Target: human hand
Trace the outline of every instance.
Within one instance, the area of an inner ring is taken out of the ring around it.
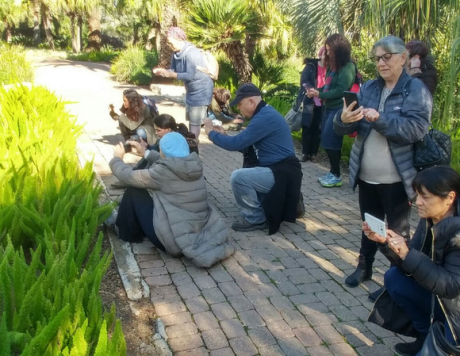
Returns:
[[[114,105],[113,104],[109,104],[109,108],[112,112],[114,109]]]
[[[227,135],[226,131],[225,130],[222,126],[214,126],[214,131],[215,131],[221,134],[226,135]]]
[[[319,97],[319,91],[315,89],[308,89],[307,92],[307,96],[310,98],[315,97]]]
[[[124,143],[120,142],[114,147],[114,157],[119,157],[117,158],[123,159],[125,153],[125,149],[123,144]]]
[[[232,123],[239,124],[243,124],[244,122],[244,120],[242,116],[241,115],[237,115],[233,121],[232,122]]]
[[[139,156],[143,157],[145,153],[145,151],[148,146],[148,144],[141,138],[140,137],[140,142],[128,140],[126,143],[131,145],[131,146],[135,148],[135,152],[132,152]]]
[[[387,229],[387,237],[388,245],[392,251],[393,251],[402,259],[404,259],[407,255],[409,251],[405,238],[399,235],[393,231],[389,229]]]
[[[161,68],[157,67],[152,70],[153,74],[154,74],[158,76],[164,77],[168,77],[169,73],[169,71],[163,68]]]
[[[367,122],[374,122],[378,120],[380,116],[380,113],[374,109],[369,108],[365,108],[364,110],[363,108],[363,114]]]
[[[364,116],[363,113],[363,107],[359,107],[358,109],[354,110],[353,109],[356,104],[357,104],[356,101],[352,102],[348,107],[346,104],[346,102],[344,98],[343,99],[344,104],[341,116],[341,120],[343,123],[348,124],[362,120]]]
[[[205,131],[208,136],[211,131],[214,131],[214,126],[211,120],[207,118],[203,120]]]
[[[363,232],[366,237],[371,240],[382,244],[388,241],[387,240],[385,237],[384,237],[371,230],[367,222],[363,222],[362,229]]]

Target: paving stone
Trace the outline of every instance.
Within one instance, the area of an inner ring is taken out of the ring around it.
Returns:
[[[197,286],[193,283],[188,283],[186,284],[182,284],[178,286],[177,287],[178,292],[182,298],[183,299],[185,300],[191,298],[199,296],[201,293]]]
[[[265,322],[262,318],[258,313],[258,312],[254,310],[249,310],[251,311],[246,311],[238,314],[238,315],[240,319],[243,324],[244,325],[250,328],[255,328],[263,326],[265,326]]]
[[[334,356],[357,356],[357,354],[355,351],[349,344],[345,343],[339,343],[341,344],[336,344],[330,345],[328,346],[330,351],[331,351]]]
[[[216,318],[212,312],[208,311],[200,313],[198,313],[193,315],[193,317],[198,328],[202,331],[212,329],[217,329],[219,326],[217,321]]]
[[[278,343],[282,350],[284,351],[285,355],[294,356],[303,356],[307,355],[307,352],[303,345],[300,342],[300,341],[295,338],[291,338],[289,339],[282,339],[278,341]]]
[[[185,335],[193,335],[199,333],[195,324],[191,322],[192,323],[187,323],[179,325],[169,326],[165,329],[167,336],[172,339],[173,338],[181,337]]]
[[[368,319],[370,312],[369,310],[362,306],[353,306],[355,307],[350,307],[350,309],[360,320],[365,321]]]
[[[219,283],[218,286],[224,295],[228,297],[237,295],[241,295],[244,293],[243,292],[239,286],[234,282],[226,282],[224,283]]]
[[[193,282],[192,279],[188,273],[184,271],[185,272],[180,272],[172,274],[171,273],[171,278],[174,284],[174,285],[179,286],[184,284],[188,284]]]
[[[392,337],[396,335],[392,332],[382,328],[383,327],[378,326],[375,324],[368,322],[364,322],[365,326],[375,335],[379,338],[383,338]]]
[[[276,286],[281,293],[285,296],[290,296],[297,295],[301,294],[301,292],[291,281],[287,280],[285,281],[278,282],[277,281]]]
[[[203,342],[200,336],[201,335],[195,334],[197,335],[184,335],[184,336],[172,339],[168,339],[168,342],[171,348],[174,352],[177,352],[187,350],[196,349],[203,345]]]
[[[315,326],[314,329],[315,331],[318,335],[324,342],[328,344],[343,343],[344,339],[341,334],[339,334],[335,328],[331,325],[322,325],[320,326]]]
[[[151,297],[158,296],[164,296],[168,295],[169,296],[173,295],[177,295],[177,290],[175,286],[173,285],[169,285],[165,286],[161,286],[150,290],[150,293]]]
[[[168,274],[168,269],[167,271],[166,267],[150,267],[148,268],[144,268],[140,270],[142,276],[144,277],[148,277],[164,275]]]
[[[311,347],[307,348],[308,355],[313,356],[333,356],[332,352],[325,346],[314,346],[316,347]]]
[[[293,329],[293,331],[298,340],[302,343],[305,347],[318,346],[323,344],[323,341],[318,335],[314,329],[308,326],[305,326]]]
[[[241,321],[237,319],[228,319],[230,320],[225,320],[220,322],[221,327],[223,331],[226,335],[228,339],[232,339],[234,338],[246,336],[246,332],[244,327]]]
[[[272,284],[267,284],[269,285],[260,285],[259,288],[260,292],[262,292],[262,294],[269,298],[271,297],[282,296],[282,294],[280,290],[278,289],[276,285]]]
[[[146,276],[145,281],[150,287],[156,287],[169,285],[172,283],[171,279],[169,275],[161,275],[157,276],[147,277]]]
[[[326,291],[326,289],[323,285],[318,282],[314,283],[304,284],[302,284],[295,286],[303,293],[307,293],[305,294],[321,292]]]
[[[207,274],[209,273],[205,270],[207,269],[197,267],[193,265],[189,265],[186,270],[189,275],[194,278],[196,277],[209,275]]]
[[[232,349],[228,347],[229,348],[224,348],[216,350],[212,350],[211,352],[211,356],[233,356],[235,355]]]
[[[175,356],[208,356],[208,352],[204,347],[200,347],[200,348],[183,351],[175,353]]]
[[[273,335],[275,337],[278,339],[293,338],[295,335],[290,326],[283,320],[278,320],[280,321],[273,321],[267,324],[267,326],[270,331]]]
[[[350,309],[342,305],[336,305],[332,306],[329,306],[329,308],[334,315],[341,321],[348,321],[357,320],[358,318]]]
[[[202,296],[198,296],[196,297],[190,298],[185,300],[185,303],[189,311],[193,314],[198,313],[209,310],[209,306],[206,301]]]
[[[351,294],[347,292],[343,291],[344,292],[334,292],[335,296],[341,301],[343,305],[348,307],[357,306],[361,304],[357,299],[356,297]]]
[[[295,306],[302,305],[308,305],[311,303],[315,303],[320,302],[320,301],[315,294],[311,293],[305,293],[300,295],[292,296],[289,298],[291,301]]]
[[[231,275],[225,270],[221,269],[223,270],[214,270],[210,271],[210,273],[213,279],[218,283],[228,282],[233,281],[233,279]]]
[[[245,337],[236,338],[232,339],[229,341],[231,346],[233,350],[237,356],[249,356],[256,355],[258,352],[256,348],[249,337],[245,336]]]
[[[194,280],[195,283],[198,287],[201,290],[218,287],[217,286],[217,285],[213,278],[210,276],[198,276],[200,277],[195,277]]]
[[[245,292],[244,294],[249,301],[255,306],[261,305],[268,304],[270,303],[268,298],[262,293],[259,291],[248,291],[250,292]]]
[[[275,339],[269,330],[265,327],[257,327],[259,328],[248,329],[248,334],[251,339],[255,345],[259,348],[263,346],[273,345],[277,343]]]
[[[228,297],[228,300],[232,306],[235,311],[239,313],[240,312],[254,309],[254,307],[250,301],[243,295],[239,295],[235,296],[232,296]]]
[[[181,261],[177,260],[172,260],[174,261],[167,261],[165,264],[166,267],[169,273],[175,273],[180,272],[185,270],[185,266],[184,265]]]
[[[186,307],[184,303],[180,302],[173,302],[175,303],[162,304],[158,305],[155,309],[156,314],[161,317],[171,314],[174,314],[186,311]]]
[[[294,310],[295,308],[293,304],[289,298],[282,296],[284,297],[276,297],[270,298],[270,301],[273,306],[279,311],[288,310]]]
[[[305,318],[299,311],[295,310],[284,310],[280,312],[283,318],[291,328],[296,328],[301,327],[308,326],[308,323]]]
[[[267,345],[269,346],[265,346],[259,347],[259,355],[262,356],[286,356],[285,352],[277,345]]]
[[[149,268],[161,267],[165,265],[164,261],[162,260],[154,260],[140,261],[139,256],[137,256],[136,259],[138,262],[139,267],[140,269]],[[148,256],[147,254],[146,256]]]
[[[306,273],[302,275],[294,275],[289,277],[290,281],[296,285],[303,284],[307,284],[317,282],[317,279],[313,276],[309,274]]]
[[[224,303],[220,303],[211,305],[211,308],[214,314],[218,320],[223,320],[236,318],[236,314],[235,312],[229,303],[225,302]]]
[[[375,335],[370,332],[366,332],[364,333],[357,333],[346,335],[345,337],[348,343],[352,346],[356,348],[363,346],[371,346],[379,342]]]
[[[181,302],[182,300],[180,296],[181,295],[175,294],[171,295],[159,296],[152,296],[151,299],[150,299],[155,309],[156,308],[162,304],[168,304],[174,302]]]
[[[381,344],[377,344],[370,347],[366,346],[362,346],[357,348],[358,353],[362,356],[376,356],[374,355],[383,356],[393,356],[394,352],[389,348],[385,345]]]
[[[221,303],[222,302],[226,301],[226,299],[224,295],[219,288],[209,288],[211,289],[206,289],[201,292],[203,296],[209,304]]]
[[[210,350],[221,349],[226,347],[229,345],[227,339],[225,335],[221,329],[209,329],[211,330],[206,330],[202,332],[202,336],[206,345],[206,347]]]
[[[334,326],[342,335],[346,335],[353,334],[369,332],[369,331],[363,322],[357,320],[355,321],[350,321],[335,323]]]
[[[316,293],[316,297],[323,303],[328,306],[340,305],[342,304],[333,293],[329,292],[318,292],[320,293]]]
[[[165,325],[165,326],[176,325],[181,325],[185,323],[192,322],[192,320],[191,316],[189,312],[181,312],[179,313],[178,313],[162,316],[161,319]]]
[[[255,308],[258,313],[265,321],[266,322],[270,322],[275,321],[283,319],[281,315],[272,304],[265,304],[263,305],[259,305],[255,306]]]

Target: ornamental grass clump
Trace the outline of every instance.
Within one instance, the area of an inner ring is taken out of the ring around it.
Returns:
[[[70,355],[126,355],[126,346],[120,323],[115,317],[115,308],[104,312],[99,291],[101,280],[111,260],[111,254],[102,251],[103,233],[97,234],[98,225],[110,214],[112,207],[107,205],[100,206],[98,200],[102,189],[96,184],[91,164],[80,168],[76,154],[76,140],[82,129],[65,110],[65,104],[44,88],[18,85],[7,90],[0,88],[0,209],[0,355]]]

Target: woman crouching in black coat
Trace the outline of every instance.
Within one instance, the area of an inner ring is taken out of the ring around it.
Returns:
[[[370,230],[364,221],[363,228],[364,233],[370,240],[378,242],[380,251],[395,265],[385,274],[384,281],[387,292],[377,299],[369,320],[374,322],[378,319],[378,324],[396,332],[416,336],[415,342],[395,344],[395,351],[402,355],[414,356],[421,350],[431,324],[432,295],[435,297],[434,320],[444,324],[447,338],[451,343],[456,344],[460,335],[460,218],[459,214],[460,176],[455,170],[447,166],[439,166],[426,169],[417,174],[412,183],[413,189],[417,192],[416,205],[421,219],[414,235],[407,246],[403,237],[387,229],[387,238],[383,237]],[[407,326],[415,331],[392,329],[389,320],[396,320],[399,326],[404,318],[408,319]],[[399,316],[389,312],[388,297],[400,308]]]

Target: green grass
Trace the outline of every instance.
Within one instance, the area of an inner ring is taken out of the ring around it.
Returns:
[[[104,47],[99,51],[95,51],[85,52],[78,54],[67,53],[67,59],[80,61],[101,62],[113,62],[120,53],[119,51],[114,51],[108,47]]]
[[[158,62],[158,56],[156,52],[152,51],[146,51],[140,47],[136,46],[131,46],[119,54],[114,61],[110,71],[113,75],[115,80],[119,82],[136,84],[137,85],[145,85],[150,83],[152,75],[151,69],[156,66]]]
[[[33,69],[31,63],[27,60],[25,51],[22,46],[10,45],[0,43],[0,85],[4,85],[19,82],[32,82],[34,75]]]

